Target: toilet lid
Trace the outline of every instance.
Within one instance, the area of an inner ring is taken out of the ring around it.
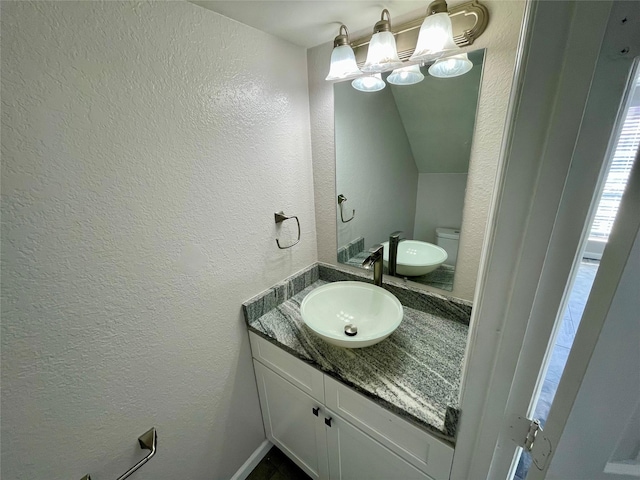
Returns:
[[[460,229],[440,227],[436,228],[436,235],[439,237],[443,238],[459,240]]]

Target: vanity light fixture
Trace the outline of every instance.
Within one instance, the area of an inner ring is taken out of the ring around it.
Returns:
[[[362,74],[357,65],[354,53],[349,43],[349,35],[346,25],[341,25],[338,36],[334,38],[334,48],[331,55],[331,59],[330,70],[326,80],[341,80],[353,76]]]
[[[438,60],[429,67],[428,71],[431,76],[442,78],[450,78],[459,76],[468,73],[473,67],[473,63],[468,58],[466,53],[456,55]]]
[[[384,9],[381,15],[381,19],[374,26],[373,35],[369,44],[366,61],[362,69],[365,73],[377,73],[401,67],[402,63],[398,56],[395,37],[391,31],[391,21],[389,11]],[[387,18],[385,21],[385,13]]]
[[[359,77],[352,81],[352,86],[357,90],[364,92],[374,92],[379,91],[385,88],[386,84],[382,79],[380,73],[376,73],[376,74]]]
[[[370,92],[382,90],[385,84],[380,75],[371,75],[393,70],[387,79],[391,83],[399,85],[408,85],[418,82],[421,74],[415,65],[408,67],[405,62],[413,64],[421,64],[435,62],[428,71],[431,75],[444,78],[458,76],[468,72],[473,66],[465,53],[460,53],[460,47],[470,46],[486,29],[489,22],[489,13],[487,8],[477,0],[471,0],[448,8],[446,0],[434,0],[428,7],[426,17],[420,17],[398,26],[396,34],[391,31],[391,22],[388,10],[383,10],[379,21],[375,24],[372,35],[349,41],[347,29],[341,26],[339,35],[335,38],[330,72],[326,80],[340,80],[359,75],[365,72],[370,75],[352,81],[353,87],[359,90]],[[348,67],[334,69],[334,54],[336,63],[348,58]],[[357,69],[360,64],[362,72]],[[355,60],[351,62],[353,53]]]
[[[393,70],[393,72],[386,78],[387,82],[396,85],[411,85],[416,84],[424,80],[424,75],[421,73],[419,64],[409,66]]]
[[[445,0],[436,0],[429,5],[426,17],[421,26],[414,54],[410,57],[410,61],[427,61],[436,59],[442,56],[445,52],[459,49],[454,40],[453,35],[452,23],[449,16],[447,4]]]

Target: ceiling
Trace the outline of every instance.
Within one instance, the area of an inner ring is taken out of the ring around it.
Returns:
[[[379,20],[382,9],[387,8],[391,14],[392,26],[400,24],[426,14],[427,7],[431,0],[423,1],[399,0],[350,0],[336,1],[314,0],[294,0],[282,1],[260,0],[256,1],[244,0],[219,1],[215,0],[189,0],[195,4],[303,47],[310,48],[331,41],[338,33],[340,24],[344,23],[348,28],[352,39],[372,33],[373,24]]]

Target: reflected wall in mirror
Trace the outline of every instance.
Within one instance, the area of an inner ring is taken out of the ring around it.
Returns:
[[[425,80],[413,85],[387,85],[378,92],[361,92],[354,89],[349,81],[334,84],[336,167],[338,262],[360,267],[372,245],[385,244],[385,260],[389,257],[388,243],[391,232],[401,231],[396,276],[448,291],[452,290],[462,223],[465,191],[482,74],[484,49],[468,53],[474,67],[467,74],[451,78],[438,78],[428,75],[428,67],[420,67]],[[385,261],[385,274],[389,270]]]

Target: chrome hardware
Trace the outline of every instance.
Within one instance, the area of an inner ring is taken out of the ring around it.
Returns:
[[[538,432],[542,430],[539,419],[534,419],[531,423],[526,437],[524,445],[524,450],[531,451],[535,442]]]
[[[525,451],[529,452],[533,461],[537,468],[541,470],[545,468],[546,464],[549,459],[554,448],[549,438],[545,435],[538,419],[532,420],[522,416],[513,415],[510,419],[509,425],[511,440],[516,444],[522,447]]]
[[[348,324],[344,326],[344,331],[347,336],[353,336],[357,335],[358,331],[357,326],[356,326],[352,324]]]
[[[157,433],[155,427],[152,428],[139,437],[138,439],[141,449],[146,450],[150,450],[150,453],[123,474],[116,480],[123,480],[129,477],[151,459],[155,454],[157,450]],[[80,480],[91,480],[89,473]]]
[[[381,245],[375,245],[369,249],[369,256],[362,262],[362,267],[369,269],[373,266],[373,275],[374,285],[378,286],[382,286],[383,266],[383,253],[384,247]]]
[[[319,414],[319,407],[312,407],[312,411],[315,416],[318,416]]]
[[[467,2],[450,6],[447,11],[452,22],[454,41],[460,48],[471,44],[485,31],[489,22],[489,12],[486,6],[476,0],[472,0]],[[423,23],[425,15],[400,25],[394,25],[393,32],[399,47],[398,55],[401,60],[406,60],[412,55],[415,49],[415,40],[408,39],[417,37],[416,31],[420,29]],[[365,48],[369,45],[372,35],[367,35],[362,37],[350,40],[359,65],[365,63],[359,59],[366,56]],[[430,4],[427,10],[427,14],[434,10],[442,10],[442,2],[438,2],[436,5]],[[445,3],[443,7],[447,8]]]
[[[332,417],[325,417],[324,421],[327,426],[330,427],[331,427]]]
[[[396,231],[391,233],[389,239],[389,254],[388,271],[389,275],[395,276],[397,268],[397,255],[398,245],[403,239],[401,237],[402,231]]]
[[[343,205],[347,200],[347,199],[343,194],[339,194],[338,197],[338,205],[339,205],[341,221],[344,223],[347,223],[354,219],[355,215],[355,209],[352,210],[352,217],[346,220],[344,219],[343,210]]]
[[[298,233],[297,240],[292,244],[288,246],[281,246],[278,238],[276,238],[276,242],[279,249],[287,249],[292,247],[299,243],[301,234],[300,224],[299,220],[297,216],[286,216],[282,211],[274,213],[275,219],[275,224],[279,224],[289,219],[295,219],[297,223]]]

